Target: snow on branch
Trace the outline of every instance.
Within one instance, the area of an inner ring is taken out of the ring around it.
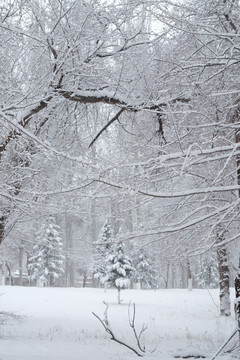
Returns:
[[[149,197],[160,198],[176,198],[185,197],[191,195],[207,194],[214,193],[230,192],[240,190],[240,185],[230,185],[228,186],[219,186],[203,188],[202,189],[196,188],[194,189],[177,192],[169,192],[171,193],[165,192],[147,192],[140,190],[137,192],[140,194],[145,195]]]
[[[158,228],[152,230],[146,231],[148,230],[144,230],[144,232],[139,232],[133,233],[126,237],[125,235],[125,239],[131,239],[139,237],[152,236],[162,234],[172,233],[182,231],[210,219],[216,216],[218,216],[233,209],[239,205],[239,200],[238,198],[235,202],[225,205],[226,206],[216,208],[216,210],[209,213],[205,215],[197,217],[191,220],[187,221],[185,220],[195,213],[189,214],[186,218],[182,219],[180,223],[173,223],[168,225],[170,226],[166,227]],[[239,234],[236,235],[230,239],[225,241],[224,242],[214,246],[215,242],[209,248],[222,246],[224,244],[231,242],[235,240],[239,237]],[[153,240],[155,241],[153,242],[157,241],[159,240]]]
[[[15,129],[13,132],[14,135],[17,135],[17,130],[21,133],[23,134],[33,141],[52,153],[56,155],[82,164],[89,165],[89,162],[79,157],[73,157],[66,154],[62,152],[58,151],[52,147],[47,143],[43,141],[38,137],[36,136],[26,129],[19,123],[14,119],[8,116],[1,111],[0,112],[0,116],[2,116],[8,123],[12,125]],[[0,146],[0,159],[2,154],[2,153],[5,149],[6,148],[2,146],[1,148]],[[5,141],[4,145],[7,144]]]
[[[0,158],[2,153],[6,148],[8,144],[15,136],[20,134],[28,123],[31,119],[33,115],[35,115],[41,111],[48,106],[48,104],[54,96],[49,96],[49,97],[43,100],[41,100],[37,103],[38,104],[33,106],[29,109],[28,110],[27,114],[23,116],[20,122],[16,122],[8,115],[7,115],[2,111],[1,110],[0,116],[1,116],[10,123],[14,126],[14,130],[10,132],[4,143],[0,145]],[[40,141],[36,138],[37,139],[32,139],[34,140],[39,142]],[[17,127],[19,131],[20,129],[20,133],[18,132],[17,131]],[[15,108],[11,108],[8,110],[12,110]]]
[[[127,109],[132,111],[149,110],[160,110],[161,107],[165,106],[170,103],[182,102],[183,103],[187,103],[191,100],[189,98],[181,97],[163,99],[162,101],[158,102],[154,101],[150,101],[149,103],[140,102],[133,99],[130,102],[125,98],[120,95],[116,96],[115,92],[111,92],[100,90],[88,90],[84,91],[80,90],[75,91],[73,90],[60,88],[56,88],[54,91],[69,100],[87,104],[88,103],[102,103],[121,106]]]

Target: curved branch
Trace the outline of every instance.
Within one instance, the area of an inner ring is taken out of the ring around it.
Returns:
[[[92,104],[97,103],[102,103],[127,107],[130,110],[134,108],[130,105],[127,105],[127,104],[124,99],[119,98],[114,96],[114,94],[109,93],[96,90],[89,91],[89,90],[84,91],[80,90],[76,91],[61,89],[55,89],[56,92],[65,98],[69,100],[85,104],[92,103]]]
[[[129,345],[115,337],[114,333],[112,331],[109,326],[110,325],[105,324],[103,320],[96,314],[93,311],[92,313],[100,322],[104,328],[107,333],[111,336],[111,340],[112,340],[126,347],[134,352],[137,356],[142,357],[144,356],[141,354],[135,349]]]
[[[57,87],[59,88],[55,88],[55,92],[61,95],[67,99],[73,101],[85,104],[90,103],[103,103],[107,104],[116,105],[123,107],[127,110],[135,112],[143,110],[151,110],[156,112],[160,111],[162,107],[168,104],[173,104],[178,102],[185,103],[190,102],[190,98],[180,97],[170,98],[164,99],[164,101],[159,102],[152,101],[148,104],[143,102],[139,103],[131,103],[127,101],[127,98],[122,97],[110,92],[97,90],[85,90],[87,91],[81,90],[74,91],[72,90],[64,89]]]

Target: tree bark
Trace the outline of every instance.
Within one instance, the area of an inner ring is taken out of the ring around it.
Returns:
[[[230,316],[231,314],[230,292],[229,287],[229,271],[228,256],[227,249],[225,246],[221,247],[217,250],[218,265],[219,269],[219,278],[220,292],[219,296],[220,300],[220,315],[225,316]],[[224,240],[223,239],[222,235],[217,234],[218,238],[218,242],[222,242]]]
[[[187,266],[188,282],[188,290],[191,291],[192,291],[192,274],[189,260],[187,260]]]

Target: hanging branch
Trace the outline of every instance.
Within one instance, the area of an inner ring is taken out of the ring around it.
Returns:
[[[118,119],[121,114],[122,114],[125,109],[126,108],[121,108],[113,118],[101,129],[93,139],[90,144],[89,147],[90,148],[96,141],[100,136],[114,121]]]

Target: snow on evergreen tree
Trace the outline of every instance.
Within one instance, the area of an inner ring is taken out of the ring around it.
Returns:
[[[100,280],[104,283],[107,283],[117,288],[118,292],[118,302],[120,305],[120,290],[129,287],[130,283],[130,279],[133,279],[136,270],[132,265],[132,261],[125,253],[125,246],[120,240],[112,251],[108,256],[106,260],[106,272],[105,276]]]
[[[139,282],[140,280],[141,288],[142,288],[144,283],[147,288],[150,288],[156,286],[156,278],[155,273],[149,261],[148,257],[146,253],[143,249],[140,249],[140,250],[136,263],[136,278]]]
[[[106,259],[108,256],[111,250],[112,243],[111,242],[111,236],[112,236],[110,220],[108,219],[107,219],[104,224],[98,241],[95,246],[94,253],[93,258],[94,256],[94,267],[93,271],[94,275],[94,278],[102,280],[100,279],[105,275],[106,269]]]
[[[198,281],[198,284],[200,288],[216,288],[219,284],[219,275],[217,261],[214,257],[213,255],[209,254],[209,255],[204,257],[201,263],[200,270],[196,277]]]
[[[37,234],[37,242],[33,249],[33,256],[29,258],[28,269],[31,275],[29,277],[30,280],[40,280],[44,285],[48,286],[52,286],[56,280],[62,276],[65,270],[62,268],[65,258],[62,254],[62,244],[61,239],[59,233],[59,226],[56,225],[53,217],[49,217],[48,221],[41,231]]]

